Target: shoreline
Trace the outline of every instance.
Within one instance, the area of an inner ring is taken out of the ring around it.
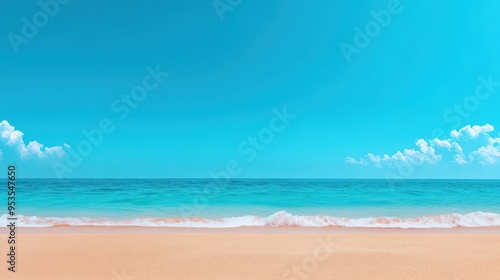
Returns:
[[[500,227],[495,226],[489,227],[465,227],[443,228],[396,228],[342,227],[284,227],[260,226],[225,228],[206,228],[184,227],[157,227],[135,226],[75,226],[59,225],[61,226],[41,227],[17,227],[17,234],[118,234],[170,234],[189,233],[212,234],[305,234],[309,233],[330,234],[343,234],[347,233],[352,234],[500,234]],[[7,234],[7,228],[0,228],[0,234]]]

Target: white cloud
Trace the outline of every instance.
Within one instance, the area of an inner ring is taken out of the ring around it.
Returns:
[[[481,147],[475,151],[471,153],[471,156],[477,158],[480,163],[484,165],[488,165],[495,164],[500,158],[500,136],[499,138],[495,138],[489,137],[488,140],[488,144],[484,146]]]
[[[364,159],[360,159],[360,161],[358,161],[351,157],[347,157],[345,158],[348,163],[351,164],[367,165],[368,164]]]
[[[464,165],[470,163],[472,160],[472,158],[470,162],[466,159],[465,160],[464,155],[460,154],[456,154],[455,156],[454,154],[454,162],[460,165]]]
[[[471,127],[472,126],[468,125],[460,129],[459,131],[455,130],[451,131],[450,135],[454,138],[459,138],[463,136],[468,136],[473,139],[478,137],[481,134],[486,134],[490,132],[494,131],[494,127],[489,124],[485,124],[487,125],[481,126],[475,125]]]
[[[452,148],[452,146],[449,140],[441,140],[437,138],[436,138],[432,140],[432,143],[436,145],[438,147],[450,149]]]
[[[36,141],[31,141],[26,145],[23,139],[24,133],[18,130],[16,130],[14,126],[10,125],[8,121],[4,120],[0,122],[0,138],[7,147],[12,147],[19,155],[23,159],[27,159],[32,157],[39,158],[44,158],[52,156],[59,157],[64,157],[66,154],[66,150],[70,148],[68,144],[64,144],[64,148],[60,146],[48,147],[44,147],[44,145]],[[0,149],[0,161],[2,158],[3,153]]]
[[[417,140],[415,146],[419,149],[409,148],[397,152],[391,156],[385,154],[382,156],[369,153],[358,160],[352,157],[347,157],[345,162],[355,165],[372,165],[377,168],[381,168],[385,166],[392,167],[402,163],[409,163],[413,165],[432,164],[437,164],[443,161],[443,158],[450,158],[450,163],[465,165],[476,161],[484,165],[488,165],[495,164],[500,161],[500,136],[496,138],[489,134],[494,131],[494,126],[487,124],[483,126],[473,125],[475,126],[468,125],[458,130],[451,131],[450,135],[453,139],[440,139],[436,138],[429,141],[422,139]],[[464,149],[459,142],[466,140],[477,147],[470,150],[464,154]],[[483,135],[487,139],[486,145],[482,136],[480,140],[479,135]]]

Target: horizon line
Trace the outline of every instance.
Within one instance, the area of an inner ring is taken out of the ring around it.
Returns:
[[[333,178],[319,177],[315,178],[311,177],[285,177],[287,178],[279,177],[238,177],[234,178],[229,178],[229,180],[260,180],[264,179],[271,180],[378,180],[395,181],[418,180],[500,180],[500,178],[405,178],[395,178],[391,179],[383,178]],[[131,179],[142,180],[146,179],[151,180],[163,180],[167,179],[176,180],[186,180],[190,179],[207,180],[218,180],[224,178],[197,177],[71,177],[67,178],[45,177],[17,177],[17,179],[53,179],[57,180],[76,179]]]

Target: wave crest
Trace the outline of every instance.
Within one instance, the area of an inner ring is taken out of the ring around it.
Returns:
[[[63,225],[68,226],[127,226],[150,227],[181,227],[204,228],[230,228],[250,226],[293,227],[355,227],[378,228],[439,228],[472,227],[500,226],[500,214],[487,212],[474,212],[466,214],[448,214],[433,216],[426,216],[415,218],[380,217],[354,218],[346,218],[320,215],[312,216],[305,216],[293,215],[284,211],[279,211],[267,217],[246,216],[216,219],[194,218],[145,218],[123,219],[73,218],[42,217],[30,216],[17,216],[18,220],[17,225],[21,227],[44,227],[59,226]],[[7,224],[7,217],[9,216],[5,214],[0,217],[0,226],[4,228]]]

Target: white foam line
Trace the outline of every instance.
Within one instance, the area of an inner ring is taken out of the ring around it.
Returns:
[[[247,226],[266,226],[285,227],[289,226],[306,227],[324,227],[328,226],[351,227],[380,228],[439,228],[472,227],[500,226],[500,214],[485,212],[474,212],[466,214],[448,214],[433,216],[426,216],[414,218],[378,217],[356,218],[347,218],[317,215],[318,216],[299,216],[290,214],[284,211],[279,211],[267,217],[250,216],[252,215],[238,217],[215,219],[191,218],[142,218],[114,220],[108,219],[84,218],[62,218],[52,217],[18,216],[18,226],[23,227],[47,227],[59,225],[78,226],[128,226],[161,227],[182,227],[205,228],[231,228]],[[5,214],[0,217],[0,226],[4,228],[7,224],[7,215]]]

